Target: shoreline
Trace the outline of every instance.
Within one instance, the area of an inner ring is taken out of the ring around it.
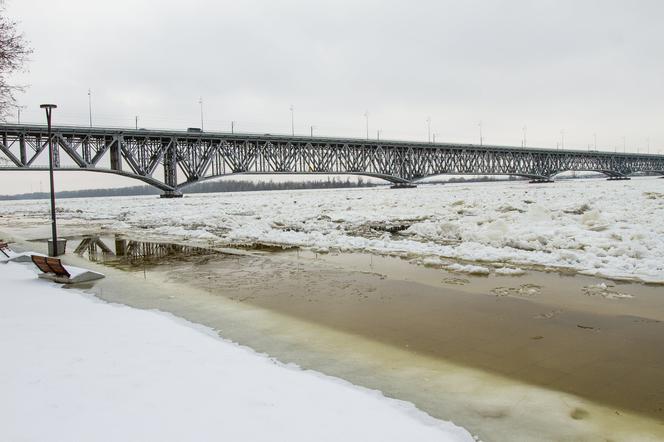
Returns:
[[[379,393],[317,372],[303,370],[291,364],[281,364],[266,356],[222,338],[215,331],[164,312],[139,310],[120,304],[111,304],[77,290],[65,290],[57,285],[38,279],[28,263],[0,263],[0,273],[7,289],[0,297],[3,312],[0,327],[11,340],[0,340],[7,359],[0,369],[0,383],[6,393],[0,401],[0,408],[9,419],[0,431],[9,439],[38,440],[45,438],[110,440],[143,438],[163,440],[234,438],[253,440],[272,440],[276,437],[291,440],[338,440],[351,437],[398,441],[415,434],[427,440],[474,441],[467,431],[448,422],[437,420],[407,403],[386,398]],[[115,424],[110,432],[98,433],[110,415]],[[179,398],[177,402],[168,401],[171,396]]]

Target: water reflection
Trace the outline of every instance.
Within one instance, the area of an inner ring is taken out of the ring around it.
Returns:
[[[128,239],[120,235],[115,235],[114,237],[92,236],[84,236],[75,247],[74,253],[96,263],[123,265],[131,267],[144,267],[148,265],[156,265],[176,261],[186,261],[192,258],[205,257],[221,253],[212,249],[180,245],[179,244],[150,242]]]

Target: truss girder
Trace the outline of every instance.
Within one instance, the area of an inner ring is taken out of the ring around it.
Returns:
[[[597,171],[612,176],[621,176],[639,172],[661,173],[664,169],[664,156],[594,151],[576,151],[489,146],[316,138],[266,135],[216,134],[144,130],[56,127],[52,131],[55,166],[71,170],[71,162],[78,168],[118,173],[156,183],[162,188],[175,190],[184,185],[204,179],[235,173],[351,173],[383,177],[389,180],[407,182],[440,174],[513,175],[547,178],[564,171]],[[0,125],[0,156],[6,159],[1,168],[43,169],[48,145],[47,129],[42,126]],[[110,154],[111,169],[100,167],[100,161]],[[164,170],[161,181],[153,176],[160,167]],[[68,158],[67,164],[60,162],[62,153]],[[128,165],[130,171],[123,171],[122,163]]]

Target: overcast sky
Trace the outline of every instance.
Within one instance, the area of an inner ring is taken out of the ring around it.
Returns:
[[[315,134],[365,137],[365,110],[369,111],[370,136],[381,130],[381,138],[427,140],[427,116],[438,141],[478,142],[480,120],[486,143],[520,145],[525,125],[529,145],[555,148],[564,129],[566,147],[587,147],[596,132],[599,148],[622,149],[624,136],[628,150],[645,149],[649,137],[652,153],[664,149],[664,33],[661,28],[664,6],[662,0],[608,1],[445,1],[364,1],[194,0],[186,1],[154,0],[7,0],[7,13],[17,21],[34,49],[28,72],[14,79],[30,86],[20,98],[23,122],[44,122],[39,103],[56,102],[55,124],[88,124],[88,87],[91,91],[94,125],[132,126],[137,115],[141,127],[183,128],[200,125],[199,97],[203,98],[205,130],[228,130],[233,119],[239,131],[282,133],[290,132],[290,104],[294,106],[296,133],[308,134],[313,124]],[[76,182],[64,181],[61,188],[103,185],[117,179],[94,174]],[[1,193],[13,193],[8,176],[0,176]],[[31,178],[31,186],[41,179]]]

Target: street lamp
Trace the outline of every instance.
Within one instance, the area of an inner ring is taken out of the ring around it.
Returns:
[[[427,122],[428,134],[428,143],[431,143],[431,117],[427,117],[426,122]]]
[[[294,107],[291,103],[290,107],[291,117],[291,122],[292,136],[294,136]]]
[[[26,108],[26,106],[17,106],[17,124],[21,125],[21,110]]]
[[[593,135],[594,145],[594,149],[596,152],[597,148],[597,134],[595,133]]]
[[[480,146],[484,145],[483,144],[482,126],[482,121],[479,121],[478,125],[479,127],[480,142]]]
[[[203,96],[199,97],[200,113],[201,127],[201,131],[205,130],[204,129],[204,125],[203,108],[203,101],[202,97]]]
[[[367,109],[364,114],[366,121],[366,138],[368,141],[369,137],[369,112]]]
[[[89,111],[89,124],[91,128],[92,126],[92,113],[91,94],[91,90],[89,87],[88,91]]]
[[[524,125],[522,129],[523,133],[523,141],[522,143],[524,148],[526,147],[527,143],[527,127]]]
[[[53,162],[54,157],[53,154],[52,139],[51,118],[53,109],[58,107],[54,104],[43,104],[39,107],[45,109],[47,121],[48,131],[49,162],[50,193],[52,228],[52,247],[49,248],[49,255],[54,257],[59,255],[60,249],[57,238],[56,214],[55,209],[54,175],[53,170],[54,165]]]

